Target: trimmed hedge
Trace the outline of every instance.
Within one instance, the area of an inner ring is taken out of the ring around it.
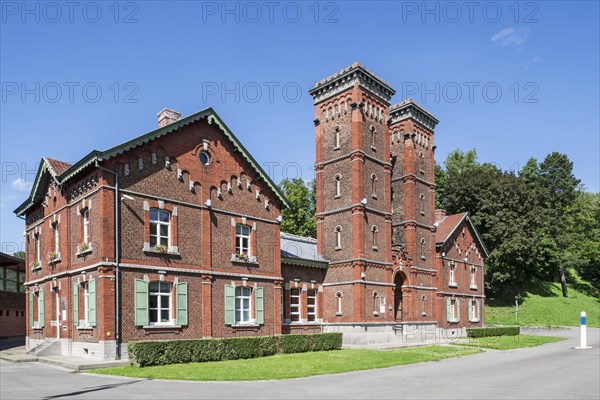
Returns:
[[[498,336],[516,336],[520,334],[520,326],[511,326],[509,327],[498,327],[476,328],[466,328],[467,336],[471,338],[491,337]]]
[[[321,333],[319,334],[291,334],[279,336],[265,336],[213,339],[132,342],[128,344],[129,357],[133,364],[141,366],[163,365],[181,363],[202,362],[255,358],[284,353],[296,353],[312,351],[323,351],[341,349],[342,343],[342,333]]]

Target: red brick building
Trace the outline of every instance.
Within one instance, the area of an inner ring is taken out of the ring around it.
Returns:
[[[0,252],[0,350],[18,345],[22,345],[25,339],[25,292],[24,288],[25,276],[25,265],[22,259]]]
[[[316,84],[310,91],[315,100],[316,116],[317,240],[280,232],[281,211],[286,205],[285,197],[217,114],[210,108],[184,118],[168,108],[158,114],[159,128],[108,150],[92,152],[74,165],[43,158],[30,196],[15,212],[26,219],[27,272],[27,347],[38,354],[66,354],[108,358],[127,355],[125,344],[131,341],[277,334],[342,330],[346,343],[395,340],[400,331],[404,339],[421,330],[439,335],[439,328],[455,328],[482,324],[484,248],[467,216],[436,221],[434,210],[434,129],[438,120],[411,100],[390,107],[393,88],[358,63]],[[476,286],[462,287],[468,275],[455,268],[455,281],[446,286],[447,264],[474,271]],[[472,299],[478,319],[457,317]]]

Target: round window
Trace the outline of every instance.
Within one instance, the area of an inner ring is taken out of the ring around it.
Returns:
[[[199,158],[200,160],[203,165],[209,165],[211,160],[210,156],[206,151],[202,151],[201,153],[200,151]]]

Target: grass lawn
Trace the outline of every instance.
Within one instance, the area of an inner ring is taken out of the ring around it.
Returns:
[[[600,302],[598,298],[588,295],[569,286],[569,298],[563,298],[559,283],[547,284],[544,291],[537,294],[530,293],[524,298],[523,303],[519,305],[518,320],[518,325],[555,326],[578,326],[580,322],[580,311],[586,311],[587,317],[587,326],[592,327],[600,327]],[[501,299],[488,299],[485,309],[485,324],[515,325],[515,308],[513,299],[510,305],[501,305]]]
[[[517,336],[503,336],[479,338],[467,339],[468,340],[453,342],[452,344],[475,347],[502,350],[506,350],[527,347],[531,347],[565,340],[567,338],[551,336],[519,335]]]
[[[388,367],[428,361],[434,361],[479,353],[479,349],[455,346],[434,346],[428,346],[385,351],[371,350],[341,350],[278,355],[260,358],[228,361],[168,365],[164,366],[141,367],[131,366],[94,370],[93,373],[142,378],[208,381],[265,380],[294,378]]]

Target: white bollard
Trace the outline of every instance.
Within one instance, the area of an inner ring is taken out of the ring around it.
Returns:
[[[587,340],[586,319],[586,312],[582,310],[581,314],[581,318],[580,337],[580,345],[579,347],[575,347],[575,349],[589,349],[592,347],[587,346]]]

